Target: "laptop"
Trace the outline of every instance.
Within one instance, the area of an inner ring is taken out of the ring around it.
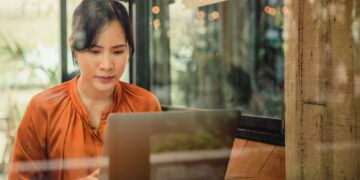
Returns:
[[[237,110],[186,110],[182,111],[174,111],[143,113],[118,113],[112,114],[108,117],[107,128],[105,138],[104,151],[105,157],[108,157],[108,167],[103,167],[100,171],[100,179],[106,179],[163,180],[202,179],[211,180],[224,179],[231,150],[235,136],[236,128],[241,116],[241,112]]]

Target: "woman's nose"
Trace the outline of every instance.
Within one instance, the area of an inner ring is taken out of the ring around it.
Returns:
[[[110,56],[106,54],[105,54],[101,61],[100,66],[101,69],[106,70],[111,70],[113,67],[113,63]]]

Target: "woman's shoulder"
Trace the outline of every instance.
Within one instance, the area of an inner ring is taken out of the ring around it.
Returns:
[[[149,99],[157,99],[155,95],[151,92],[143,88],[136,85],[120,81],[121,86],[122,94],[125,95],[135,98],[139,98],[144,99],[142,98]]]
[[[52,87],[44,90],[34,95],[30,102],[31,104],[46,105],[44,106],[58,102],[60,102],[69,95],[68,90],[69,81]]]
[[[150,109],[156,109],[160,107],[158,99],[153,93],[143,88],[136,85],[120,81],[121,87],[121,96],[128,100],[141,106],[145,105],[147,107],[153,107]]]

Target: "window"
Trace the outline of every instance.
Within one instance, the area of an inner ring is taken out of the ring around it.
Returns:
[[[194,5],[193,1],[181,0],[153,0],[151,1],[123,1],[133,17],[136,45],[135,57],[130,62],[130,66],[125,73],[123,80],[135,83],[154,92],[159,98],[162,105],[199,108],[237,108],[248,114],[279,118],[282,114],[283,100],[283,66],[284,62],[283,49],[283,14],[287,12],[282,0],[241,1],[229,0],[212,0],[217,3],[202,5]],[[69,49],[67,55],[67,69],[65,73],[69,75],[77,69],[73,64]],[[67,27],[69,33],[70,31],[71,13],[78,2],[68,2]]]
[[[13,88],[18,87],[45,86],[54,85],[59,82],[58,76],[59,64],[60,60],[59,55],[59,20],[58,16],[59,10],[59,6],[56,1],[48,0],[43,1],[35,0],[15,0],[10,3],[4,0],[0,0],[0,22],[2,27],[0,31],[0,70],[2,74],[0,78],[0,89],[11,87]]]
[[[229,0],[203,6],[185,4],[192,1],[178,0],[152,0],[149,6],[149,51],[151,75],[151,89],[159,98],[162,105],[181,106],[199,108],[240,108],[244,113],[272,117],[280,117],[282,112],[283,96],[283,66],[284,62],[283,49],[282,27],[283,13],[287,11],[283,6],[282,0],[241,1]]]
[[[59,12],[59,2],[51,0],[16,0],[10,1],[4,0],[0,0],[0,22],[1,26],[0,33],[0,96],[1,100],[0,105],[0,149],[1,159],[0,176],[5,179],[7,176],[9,162],[16,130],[18,124],[21,120],[27,105],[32,96],[44,89],[59,83],[60,56],[59,29],[60,25]]]

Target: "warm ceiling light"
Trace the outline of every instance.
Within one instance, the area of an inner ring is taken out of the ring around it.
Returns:
[[[152,9],[152,13],[154,14],[158,14],[160,11],[160,7],[158,6],[153,6]]]
[[[200,11],[197,13],[197,17],[200,18],[204,18],[205,16],[205,12],[204,11]]]
[[[214,20],[219,19],[220,15],[221,14],[217,11],[215,11],[211,13],[212,20],[213,18]]]
[[[273,9],[269,6],[265,6],[264,11],[266,14],[270,14],[271,13],[271,9]]]

